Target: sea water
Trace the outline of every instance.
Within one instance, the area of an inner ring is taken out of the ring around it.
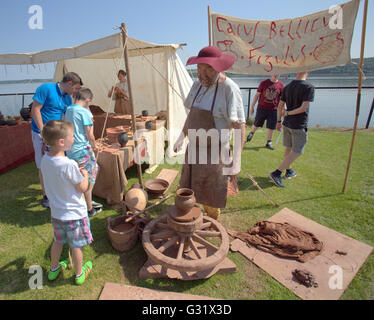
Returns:
[[[319,126],[326,127],[330,126],[339,127],[353,127],[356,110],[357,91],[358,81],[357,77],[309,77],[308,79],[316,88],[314,102],[310,103],[309,116],[309,126]],[[24,101],[22,106],[22,96],[0,96],[0,111],[6,116],[14,116],[18,115],[21,108],[32,102],[33,94],[38,86],[43,83],[26,81],[22,83],[0,83],[0,94],[11,93],[32,93],[32,94],[24,96]],[[243,100],[245,111],[246,118],[255,118],[249,114],[249,107],[258,86],[265,77],[237,77],[233,76],[232,79],[242,88],[251,88],[249,98],[249,89],[242,89]],[[358,127],[365,127],[374,97],[374,89],[367,89],[363,88],[361,94],[360,113],[358,123]],[[368,77],[362,81],[362,87],[374,87],[374,77]],[[286,85],[293,79],[282,76],[280,79]],[[374,126],[374,114],[369,126]],[[343,89],[347,87],[357,87],[354,89]]]
[[[0,96],[0,109],[1,113],[5,116],[20,116],[20,111],[23,106],[28,106],[32,101],[33,94],[36,90],[42,83],[40,82],[34,82],[26,81],[21,83],[0,83],[0,94],[13,94],[30,93],[29,95],[25,95],[23,100],[22,95],[8,96]],[[24,104],[22,106],[22,101]]]
[[[354,77],[310,77],[306,79],[316,87],[314,101],[310,104],[309,111],[309,126],[319,126],[326,127],[330,126],[339,127],[353,127],[356,111],[356,107],[358,79]],[[374,88],[372,89],[362,89],[361,93],[360,112],[358,122],[358,127],[365,127],[373,100],[374,96]],[[241,88],[246,87],[251,87],[250,98],[251,102],[256,93],[256,89],[262,80],[267,78],[257,78],[231,77]],[[248,90],[242,89],[243,101],[247,118],[255,118],[249,115],[248,104],[249,97]],[[374,77],[367,77],[362,83],[362,87],[374,87]],[[282,77],[279,79],[286,85],[294,79]],[[374,126],[374,114],[370,126]],[[347,87],[357,87],[354,89],[347,89]]]

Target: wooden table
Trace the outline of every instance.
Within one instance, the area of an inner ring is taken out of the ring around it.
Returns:
[[[117,127],[115,126],[131,125],[131,115],[123,115],[109,114],[107,119],[106,128]],[[104,126],[106,115],[105,113],[97,115],[94,115],[94,135],[96,139],[101,138],[102,132]],[[104,132],[104,137],[106,136],[106,132]]]
[[[31,122],[19,121],[17,125],[11,126],[0,126],[0,174],[4,173],[25,163],[30,162],[34,160],[34,151],[31,136]]]
[[[94,195],[99,197],[105,199],[107,203],[116,209],[121,209],[123,197],[126,192],[127,180],[125,171],[133,165],[134,165],[134,140],[130,139],[125,148],[120,148],[120,145],[116,143],[111,145],[104,142],[108,141],[104,137],[102,143],[100,139],[96,140],[98,146],[103,146],[100,150],[98,158],[99,170],[93,192]],[[149,161],[148,157],[148,153],[152,151],[156,146],[164,150],[164,139],[158,144],[152,143],[148,148],[154,148],[147,151],[147,138],[153,137],[152,142],[156,141],[160,136],[160,130],[164,130],[165,120],[157,120],[157,130],[147,130],[138,145],[141,161]],[[128,116],[113,116],[117,120],[123,118]],[[96,126],[96,120],[94,126]]]
[[[106,123],[105,128],[110,128],[118,126],[131,126],[132,122],[131,115],[125,115],[109,114],[107,118],[107,122]],[[94,135],[96,139],[101,138],[102,133],[105,122],[106,116],[105,112],[102,114],[94,115],[93,120],[94,118]],[[166,125],[166,120],[154,120],[157,117],[153,116],[149,116],[147,117],[143,117],[144,121],[153,120],[155,121],[153,126],[158,128]],[[107,136],[105,130],[103,137]],[[139,117],[142,115],[137,115],[135,116]]]
[[[99,172],[94,186],[93,193],[96,196],[105,199],[107,203],[116,209],[120,209],[122,206],[122,200],[128,183],[125,172],[129,168],[134,164],[134,141],[130,140],[124,148],[120,148],[119,144],[114,144],[101,150],[98,156]],[[146,154],[145,143],[144,141],[139,144],[141,158],[144,158]],[[99,140],[97,140],[97,146],[101,145]]]

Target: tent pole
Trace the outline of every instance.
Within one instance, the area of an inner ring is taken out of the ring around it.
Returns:
[[[208,21],[209,37],[209,46],[213,45],[212,44],[211,33],[211,14],[210,7],[208,4]]]
[[[358,88],[356,104],[356,112],[353,131],[350,150],[349,157],[347,165],[344,183],[342,190],[342,193],[344,193],[345,189],[351,162],[354,143],[357,128],[357,124],[359,115],[360,107],[361,95],[363,66],[364,56],[365,37],[366,33],[367,12],[368,4],[368,0],[365,0],[364,7],[363,19],[361,39],[360,63],[360,66],[358,82]]]
[[[169,89],[170,83],[169,62],[170,50],[169,52],[170,48],[167,52],[165,64],[166,64],[166,70],[167,84],[167,88],[166,92],[167,96],[167,117],[166,128],[169,133],[170,131],[170,118],[171,120],[170,113],[170,87]],[[167,147],[169,147],[170,143],[169,139],[168,138],[167,145],[168,143]]]
[[[136,156],[136,152],[140,152],[138,150],[138,142],[136,138],[135,140],[136,124],[136,120],[134,108],[132,89],[131,82],[130,70],[128,56],[128,45],[126,45],[126,42],[127,32],[125,23],[121,23],[121,28],[122,36],[124,47],[124,60],[127,74],[128,84],[129,96],[131,112],[132,122],[132,129],[134,133],[134,141],[135,145],[134,156]],[[141,167],[141,163],[137,163],[136,162],[138,172],[139,184],[143,187],[142,171]],[[140,153],[137,158],[138,158],[140,162]]]

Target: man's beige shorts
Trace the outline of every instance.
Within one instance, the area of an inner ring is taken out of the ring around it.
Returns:
[[[302,154],[304,153],[304,149],[308,139],[307,130],[305,129],[292,129],[285,126],[283,126],[284,135],[283,136],[283,145],[286,147],[291,148],[291,150],[295,153]]]

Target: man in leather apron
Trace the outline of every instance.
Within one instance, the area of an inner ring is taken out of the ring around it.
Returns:
[[[180,181],[180,188],[190,188],[194,191],[196,202],[202,204],[207,215],[219,221],[220,209],[226,206],[228,179],[233,178],[240,172],[240,159],[245,137],[245,121],[244,110],[240,88],[222,72],[230,68],[234,62],[234,56],[222,54],[218,47],[210,46],[201,49],[198,56],[189,58],[186,65],[197,64],[198,80],[194,83],[188,96],[185,101],[185,107],[190,109],[182,132],[174,146],[175,153],[181,148],[185,137],[189,137],[189,143],[186,153]],[[234,129],[234,157],[230,157],[230,132]],[[204,132],[205,136],[200,136],[198,132]]]

